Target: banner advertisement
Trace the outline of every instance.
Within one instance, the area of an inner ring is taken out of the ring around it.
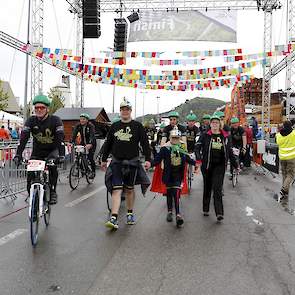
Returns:
[[[262,160],[262,166],[268,170],[274,173],[279,174],[279,163],[278,146],[276,145],[266,145],[266,151],[263,155]]]
[[[237,42],[237,35],[236,31],[237,23],[237,11],[220,10],[216,11],[185,11],[175,12],[149,11],[140,13],[140,20],[130,24],[129,42],[148,41],[200,41],[223,42]]]

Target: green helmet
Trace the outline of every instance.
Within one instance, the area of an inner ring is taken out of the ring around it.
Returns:
[[[239,123],[239,119],[236,117],[232,117],[230,122],[233,123]]]
[[[80,117],[83,117],[87,119],[88,120],[90,120],[90,115],[86,113],[82,113],[81,112]]]
[[[187,122],[188,121],[196,121],[197,120],[197,116],[192,112],[194,111],[190,111],[190,115],[189,113],[186,117]]]
[[[213,115],[216,115],[220,117],[220,118],[225,116],[224,113],[225,112],[220,111],[216,111],[216,113],[215,111]]]
[[[179,113],[176,111],[170,111],[168,115],[169,119],[170,117],[174,117],[179,118]]]
[[[204,120],[210,120],[211,118],[212,117],[208,114],[204,114],[202,118]]]
[[[219,120],[220,122],[220,117],[216,115],[213,114],[210,118],[210,122],[213,120]]]
[[[33,106],[34,105],[38,103],[41,103],[47,106],[48,107],[50,106],[51,102],[49,98],[45,95],[40,94],[40,95],[35,96],[32,102]]]
[[[167,127],[166,126],[165,123],[163,123],[158,127],[163,128]]]
[[[113,118],[112,123],[115,123],[121,120],[120,116],[116,116],[118,117]]]

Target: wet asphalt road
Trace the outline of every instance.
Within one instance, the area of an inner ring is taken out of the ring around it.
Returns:
[[[130,295],[151,294],[196,294],[207,295],[252,294],[263,295],[295,294],[295,217],[285,212],[271,197],[274,191],[279,190],[280,180],[267,176],[255,175],[254,169],[241,177],[238,186],[233,190],[229,181],[225,179],[225,221],[218,225],[212,210],[210,217],[203,217],[201,213],[202,197],[202,180],[200,176],[195,177],[191,196],[183,199],[181,203],[185,219],[184,227],[179,229],[165,221],[166,213],[166,203],[163,197],[154,198],[154,194],[148,193],[146,198],[138,197],[136,204],[137,224],[133,226],[125,226],[125,215],[123,211],[120,217],[120,229],[116,232],[110,232],[103,227],[107,217],[106,200],[103,184],[103,174],[99,172],[95,184],[89,186],[82,184],[77,191],[71,192],[66,179],[62,176],[59,188],[59,204],[53,208],[51,224],[47,230],[42,222],[38,247],[32,250],[29,237],[28,211],[24,209],[3,218],[1,216],[25,206],[24,197],[19,197],[14,206],[2,200],[0,203],[0,295],[10,295],[77,294],[81,295],[112,294]]]

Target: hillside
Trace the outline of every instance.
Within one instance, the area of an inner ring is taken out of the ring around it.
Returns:
[[[174,110],[178,111],[180,115],[180,122],[184,122],[185,120],[186,115],[192,110],[197,115],[198,119],[202,118],[203,114],[212,114],[216,109],[217,108],[225,104],[225,102],[224,101],[212,98],[201,98],[197,97],[190,100],[185,103],[183,103],[176,107]],[[152,117],[156,122],[156,117],[158,117],[154,114],[147,114],[145,117],[145,122],[149,121]],[[161,117],[165,117],[170,112],[166,112],[164,113],[160,113]],[[141,121],[143,117],[138,117],[137,120]]]

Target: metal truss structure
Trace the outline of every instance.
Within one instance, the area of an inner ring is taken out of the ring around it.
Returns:
[[[251,9],[255,10],[263,9],[272,5],[272,9],[279,9],[281,6],[279,1],[257,0],[169,0],[165,1],[159,0],[101,0],[101,12],[132,12],[134,11],[139,12],[148,10],[153,11],[157,11],[161,10],[170,11],[198,10],[242,10]]]
[[[155,11],[159,10],[168,11],[195,10],[249,10],[254,9],[264,11],[264,51],[271,51],[272,43],[272,14],[273,10],[282,8],[279,0],[183,0],[169,0],[165,1],[159,0],[100,0],[101,12],[115,12],[120,13],[125,12],[140,11],[138,12],[149,10]],[[43,41],[44,3],[44,0],[32,0],[32,45],[37,46],[43,46]],[[272,75],[271,70],[271,63],[264,68],[263,91],[263,123],[269,127],[270,119],[270,101],[271,79]],[[69,11],[76,14],[77,21],[76,40],[76,55],[82,55],[83,46],[82,29],[82,0],[66,0],[70,6]],[[42,62],[38,59],[32,59],[32,97],[43,90],[43,67]],[[293,81],[295,68],[293,64],[293,55],[288,55],[287,62],[282,62],[282,68],[287,63],[287,89],[290,92],[287,97],[288,114],[295,112],[295,103],[290,103],[291,90],[295,85]],[[294,13],[294,0],[288,0],[289,42],[295,42]],[[76,106],[83,106],[83,93],[84,91],[83,78],[77,77],[76,84]]]
[[[44,11],[44,0],[32,0],[32,14],[31,37],[31,45],[39,47],[43,47],[43,33]],[[31,59],[31,98],[35,97],[38,94],[43,92],[43,62],[38,59]]]
[[[70,5],[69,9],[68,9],[70,13],[74,13],[75,14],[76,24],[76,55],[78,56],[82,56],[82,53],[84,45],[83,35],[82,6],[82,0],[66,0],[69,5]],[[77,76],[76,78],[75,89],[75,107],[79,107],[84,105],[84,79]]]
[[[270,127],[270,115],[271,93],[271,79],[267,80],[266,79],[266,75],[270,72],[271,68],[271,59],[270,59],[268,64],[263,67],[263,72],[262,95],[262,127],[263,133],[265,130],[265,126]],[[265,10],[264,13],[264,52],[268,52],[272,51],[272,11],[271,9],[269,10]]]
[[[286,102],[286,115],[288,119],[294,119],[295,117],[295,100],[290,94],[295,92],[295,65],[293,62],[292,58],[292,54],[290,54],[287,58],[286,82],[286,95],[287,93]],[[295,40],[295,1],[293,0],[287,0],[288,2],[287,10],[288,24],[288,43],[290,44],[294,44]]]
[[[24,49],[27,44],[27,43],[21,41],[7,34],[2,31],[0,31],[0,43],[2,43],[8,46],[27,54],[31,56],[31,53],[26,52],[26,50]],[[43,57],[42,59],[35,57],[32,56],[32,57],[40,62],[48,64],[69,74],[73,76],[75,76],[79,78],[80,76],[75,73],[75,72],[70,70],[67,68],[61,67],[59,64],[55,65],[54,66],[49,58],[45,58]]]

